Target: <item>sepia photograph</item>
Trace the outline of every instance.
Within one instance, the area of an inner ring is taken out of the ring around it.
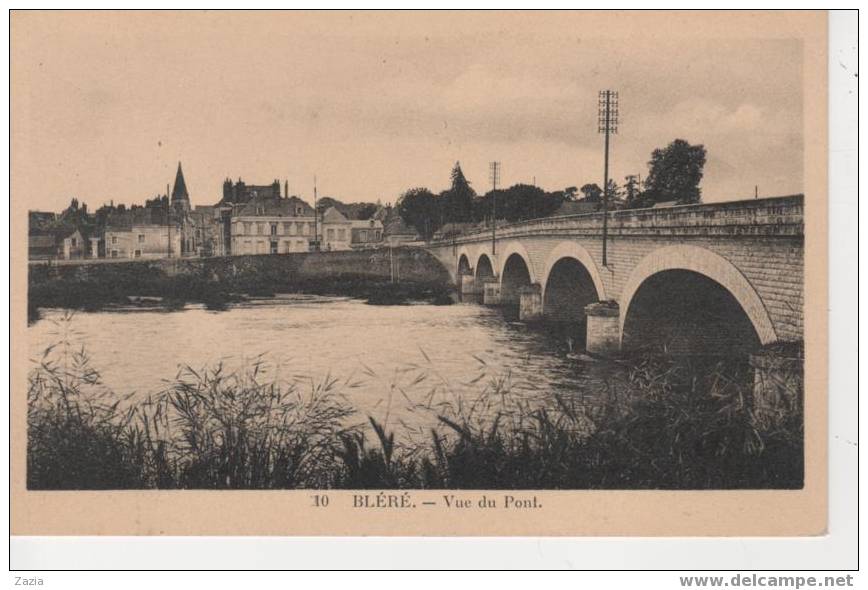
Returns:
[[[825,289],[825,164],[810,156],[824,147],[825,44],[824,13],[678,13],[311,11],[12,11],[11,20],[11,156],[15,270],[26,273],[13,309],[19,359],[13,384],[13,485],[24,500],[22,529],[51,518],[52,502],[105,500],[108,513],[157,491],[167,507],[196,491],[223,508],[238,501],[232,491],[305,491],[303,496],[268,495],[271,502],[303,497],[304,510],[394,510],[438,512],[469,506],[522,512],[521,530],[566,492],[713,492],[758,492],[756,511],[785,498],[809,507],[802,528],[816,533],[825,523],[824,468],[825,358],[821,294],[807,307],[808,291]],[[173,526],[137,524],[136,534],[163,534]],[[540,528],[558,527],[554,511]]]

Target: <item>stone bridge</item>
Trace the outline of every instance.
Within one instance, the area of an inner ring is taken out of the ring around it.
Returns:
[[[710,353],[751,352],[778,341],[797,342],[803,339],[803,195],[652,209],[616,211],[609,214],[605,264],[603,258],[602,214],[554,217],[498,226],[494,243],[490,229],[428,244],[427,248],[447,269],[466,299],[480,298],[484,303],[514,306],[523,320],[550,319],[575,322],[586,336],[586,348],[594,353],[653,346],[675,352]]]

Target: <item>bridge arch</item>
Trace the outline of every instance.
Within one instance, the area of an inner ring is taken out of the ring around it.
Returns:
[[[520,290],[524,287],[530,286],[534,281],[534,277],[528,259],[523,257],[519,252],[515,251],[503,256],[503,265],[500,277],[501,291],[501,303],[505,305],[518,305],[520,298]]]
[[[459,277],[467,274],[471,274],[472,268],[470,263],[470,259],[465,249],[461,249],[463,250],[459,253],[457,267],[457,276]]]
[[[483,253],[478,256],[475,268],[475,276],[478,282],[495,276],[494,266],[491,259],[487,253]]]
[[[568,258],[574,259],[584,266],[593,282],[598,300],[604,300],[608,299],[602,279],[595,261],[590,253],[583,247],[574,241],[563,241],[558,244],[548,256],[541,283],[544,293],[547,286],[553,269],[556,264],[563,259]]]
[[[547,319],[556,321],[572,328],[580,337],[584,339],[586,322],[585,306],[606,299],[605,290],[594,260],[584,248],[574,242],[563,242],[557,245],[548,258],[542,286],[542,294],[543,312]]]
[[[623,348],[633,348],[642,338],[640,332],[647,330],[665,332],[675,340],[687,341],[690,337],[703,340],[703,346],[713,347],[715,338],[739,348],[768,344],[777,340],[775,329],[761,298],[745,276],[726,258],[705,248],[687,245],[676,245],[661,248],[650,253],[640,260],[628,277],[619,300],[621,308],[619,331]],[[667,321],[667,315],[678,318],[677,322]],[[701,318],[694,314],[705,314]]]
[[[515,255],[521,258],[528,272],[531,284],[538,281],[530,256],[521,242],[516,240],[512,240],[498,245],[498,253],[496,258],[499,263],[499,276],[503,277],[509,258]]]

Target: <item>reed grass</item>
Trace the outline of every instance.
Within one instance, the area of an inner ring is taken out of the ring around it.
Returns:
[[[48,349],[30,373],[28,397],[28,488],[33,489],[275,489],[298,488],[384,489],[698,489],[801,488],[803,480],[802,416],[792,416],[768,425],[754,419],[750,410],[750,388],[743,372],[720,363],[698,366],[652,357],[633,359],[621,368],[619,384],[590,404],[577,396],[547,395],[535,400],[519,393],[509,374],[488,375],[486,366],[469,382],[478,388],[478,396],[462,394],[429,362],[410,366],[390,381],[388,400],[404,399],[413,412],[427,413],[431,430],[420,432],[390,417],[389,406],[382,417],[362,420],[341,392],[348,385],[329,376],[317,383],[282,382],[259,358],[243,370],[230,371],[220,364],[204,370],[181,369],[165,390],[139,402],[120,397],[103,386],[84,349],[75,349],[67,339]],[[366,368],[367,378],[378,377]]]

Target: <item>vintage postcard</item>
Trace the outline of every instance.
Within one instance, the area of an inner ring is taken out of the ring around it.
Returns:
[[[12,533],[22,535],[819,535],[827,524],[827,18],[825,12],[341,11],[13,11],[11,17]]]

